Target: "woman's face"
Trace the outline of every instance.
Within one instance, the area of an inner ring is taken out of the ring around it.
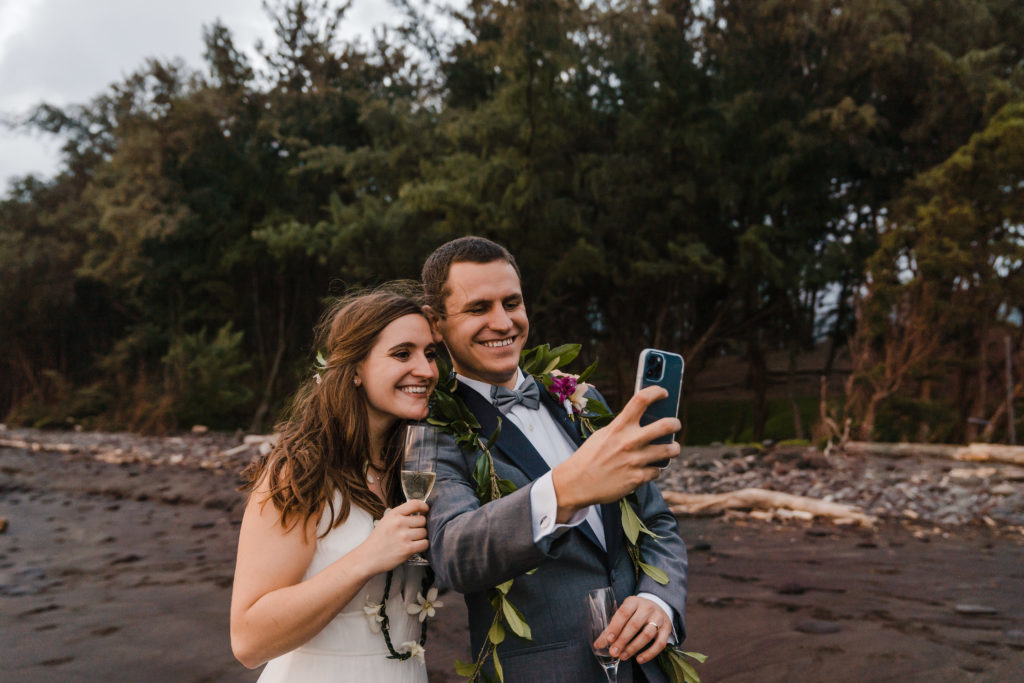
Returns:
[[[367,357],[357,368],[357,376],[366,395],[371,429],[380,433],[388,428],[396,419],[421,420],[427,416],[429,397],[438,380],[435,345],[428,322],[422,315],[410,314],[394,320],[382,330]]]

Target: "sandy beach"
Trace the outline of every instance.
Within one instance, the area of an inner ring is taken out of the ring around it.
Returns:
[[[690,548],[687,648],[712,656],[700,669],[703,681],[1019,681],[1024,671],[1024,536],[1019,529],[976,523],[947,527],[888,520],[871,529],[840,527],[822,521],[773,523],[731,515],[709,518],[681,518],[679,527]],[[242,498],[236,491],[235,461],[204,466],[131,458],[98,460],[89,452],[54,452],[5,447],[0,454],[0,681],[254,681],[259,672],[244,669],[231,655],[228,637],[228,608]],[[431,629],[427,647],[430,681],[456,681],[451,661],[469,657],[462,599],[449,593]]]

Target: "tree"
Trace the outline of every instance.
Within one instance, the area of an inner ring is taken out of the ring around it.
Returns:
[[[867,439],[876,432],[878,410],[886,400],[901,395],[926,403],[937,402],[958,414],[958,422],[946,430],[929,423],[925,436],[962,440],[975,438],[977,428],[966,418],[990,416],[1000,399],[989,395],[985,388],[1001,379],[1001,356],[992,358],[987,351],[994,330],[1005,331],[1020,339],[1021,303],[1024,299],[1024,203],[1020,189],[1024,184],[1024,105],[1017,103],[1004,106],[981,131],[943,163],[915,178],[901,197],[869,267],[870,279],[855,343],[857,363],[849,392],[848,412],[860,426],[861,437]],[[953,390],[932,393],[931,384],[949,387]],[[915,438],[916,434],[888,434],[892,437]]]

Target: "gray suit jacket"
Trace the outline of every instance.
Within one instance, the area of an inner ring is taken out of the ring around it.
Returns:
[[[665,601],[675,612],[674,626],[680,639],[685,638],[686,552],[674,519],[653,482],[638,488],[639,516],[652,531],[662,537],[658,542],[648,539],[642,544],[645,561],[661,568],[671,579],[664,587],[641,573],[638,581],[625,548],[617,503],[601,506],[608,553],[603,550],[586,522],[557,536],[533,542],[530,503],[531,483],[550,469],[527,439],[509,420],[502,420],[500,436],[492,451],[498,477],[512,481],[519,490],[481,507],[477,500],[472,472],[479,453],[464,453],[449,435],[442,435],[437,462],[437,477],[427,523],[430,543],[428,557],[440,584],[465,594],[474,657],[480,651],[495,613],[486,596],[487,589],[512,578],[516,579],[507,597],[523,614],[532,631],[532,641],[521,640],[509,631],[497,650],[506,681],[605,681],[604,675],[591,650],[584,601],[588,590],[611,585],[619,601],[639,592],[650,592]],[[501,414],[488,401],[471,389],[460,385],[456,392],[480,421],[484,437],[492,433]],[[569,420],[563,408],[542,390],[542,404],[577,444],[581,443],[577,421]],[[635,678],[632,665],[620,665],[618,681],[667,681],[657,662],[649,662]]]

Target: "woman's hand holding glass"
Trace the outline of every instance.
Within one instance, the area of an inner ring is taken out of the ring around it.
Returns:
[[[420,500],[425,501],[429,496],[435,480],[435,466],[438,446],[436,429],[425,422],[407,425],[406,430],[401,473],[400,477],[403,490],[408,501]],[[411,565],[428,565],[427,560],[417,552],[406,561]]]
[[[407,561],[411,556],[424,551],[428,548],[425,514],[429,511],[429,507],[425,502],[418,500],[410,500],[392,509],[388,509],[376,524],[373,531],[362,546],[373,565],[374,573],[382,573],[390,570]]]

